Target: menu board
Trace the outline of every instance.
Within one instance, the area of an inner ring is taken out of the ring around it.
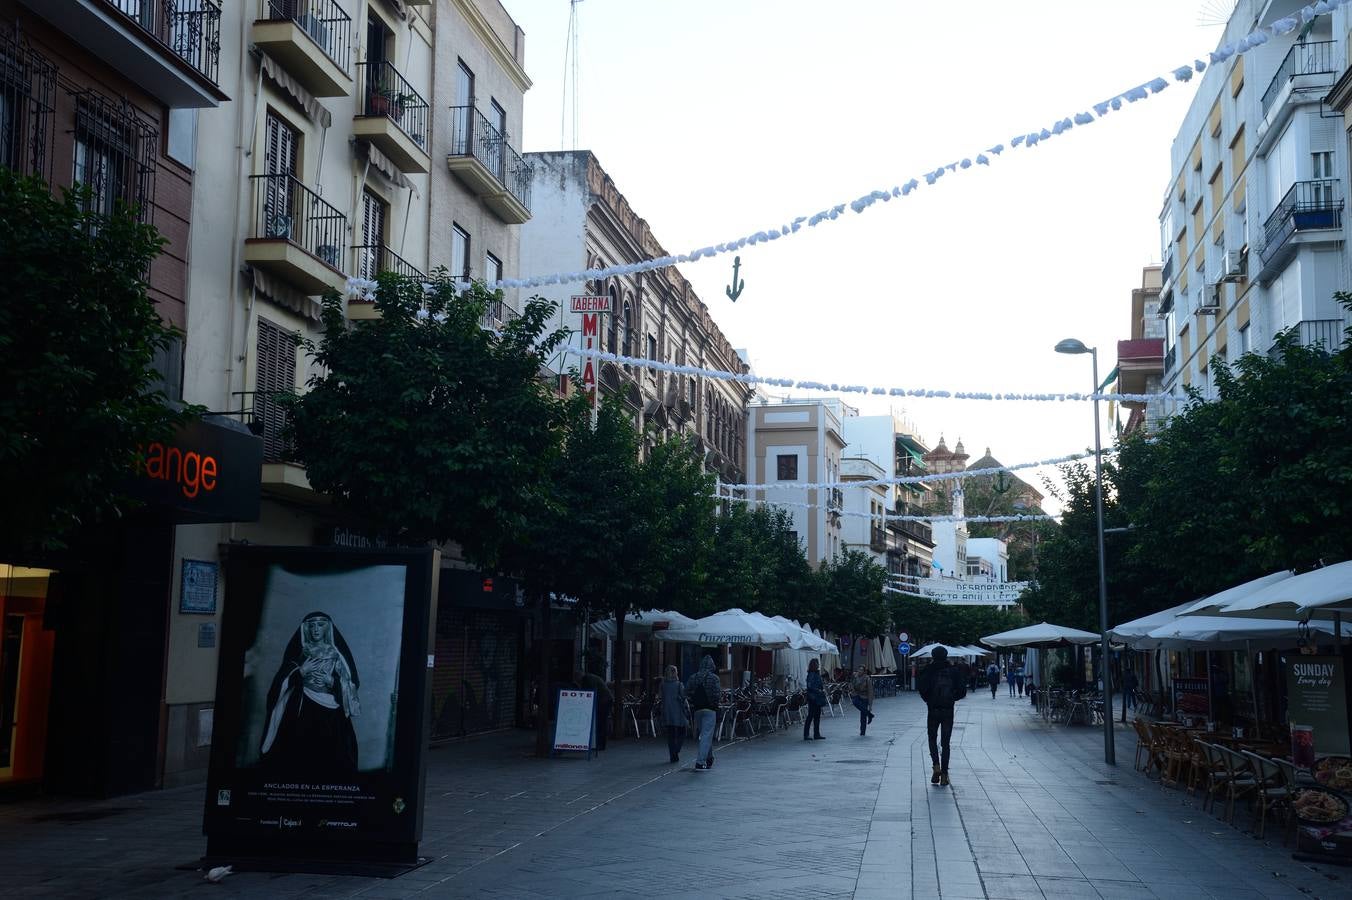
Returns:
[[[563,690],[559,694],[555,733],[553,744],[553,750],[590,751],[594,745],[595,705],[595,691]]]
[[[1289,656],[1287,663],[1287,688],[1288,718],[1292,726],[1293,754],[1299,764],[1305,764],[1306,744],[1310,745],[1314,757],[1333,755],[1349,756],[1349,736],[1344,662],[1338,656]],[[1307,766],[1313,764],[1313,759],[1309,759]],[[1301,746],[1294,746],[1298,738]]]
[[[1209,684],[1208,679],[1203,677],[1175,677],[1172,681],[1174,711],[1180,720],[1188,718],[1205,718],[1210,716]]]

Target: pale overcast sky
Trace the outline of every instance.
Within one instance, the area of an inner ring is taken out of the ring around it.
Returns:
[[[879,0],[585,0],[579,6],[579,149],[591,149],[670,253],[683,252],[760,230],[914,177],[1075,113],[1207,53],[1222,34],[1214,19],[1221,0],[1134,0],[1130,3],[982,0],[926,4]],[[1167,182],[1170,146],[1195,88],[1171,81],[1164,93],[1027,151],[1007,153],[993,165],[946,176],[934,187],[779,241],[740,251],[745,291],[734,305],[723,295],[733,267],[731,254],[681,267],[734,346],[747,348],[758,374],[829,382],[958,390],[1072,391],[1090,388],[1089,358],[1054,354],[1056,341],[1072,336],[1099,347],[1101,377],[1115,366],[1116,341],[1129,336],[1129,298],[1144,265],[1159,261],[1158,214]],[[1088,404],[910,400],[905,408],[928,442],[963,440],[974,459],[988,446],[1006,464],[1060,456],[1092,446],[1092,410]],[[526,68],[535,85],[526,95],[523,150],[559,150],[568,0],[502,0],[526,33]],[[847,396],[865,412],[885,412],[890,401]]]

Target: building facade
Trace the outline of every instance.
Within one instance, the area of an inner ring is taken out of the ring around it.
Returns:
[[[842,422],[849,455],[866,459],[879,467],[887,480],[928,474],[922,456],[927,449],[916,435],[918,429],[903,416],[895,413],[887,415],[846,416]],[[931,567],[934,545],[931,524],[922,521],[904,520],[898,517],[924,514],[923,498],[929,490],[924,483],[896,485],[888,489],[884,504],[887,513],[882,524],[881,542],[884,553],[882,561],[891,576],[903,576],[911,579],[928,576]]]
[[[887,567],[887,537],[885,516],[891,506],[890,499],[891,490],[885,485],[861,485],[855,488],[847,484],[843,489],[843,504],[841,528],[842,549],[864,553],[881,566]],[[885,470],[868,458],[857,456],[843,456],[841,462],[841,478],[843,482],[880,480],[887,477]]]
[[[194,197],[205,181],[195,165],[193,125],[199,115],[221,113],[233,95],[218,42],[223,25],[221,8],[207,0],[170,4],[115,0],[0,1],[0,165],[43,178],[55,188],[82,184],[94,211],[109,213],[124,202],[166,239],[164,251],[149,267],[147,288],[163,320],[181,330],[191,326],[191,246],[204,228]],[[166,748],[161,736],[169,721],[162,694],[168,679],[165,646],[176,596],[175,528],[184,521],[223,521],[250,517],[202,491],[166,503],[139,472],[130,487],[147,505],[119,522],[104,524],[76,536],[64,550],[16,559],[0,549],[0,789],[38,785],[60,793],[103,795],[140,790],[161,784]],[[192,447],[238,440],[246,453],[257,444],[243,427],[211,417],[164,442],[180,456]],[[184,346],[178,340],[154,361],[165,392],[173,402],[184,398]],[[257,478],[228,487],[257,497]]]
[[[1143,267],[1141,286],[1132,290],[1129,338],[1117,342],[1118,389],[1122,394],[1160,394],[1163,388],[1164,358],[1164,321],[1159,314],[1162,271],[1160,266]],[[1140,401],[1122,401],[1128,416],[1122,430],[1127,434],[1141,427],[1153,427],[1165,412],[1159,403],[1150,404]]]
[[[774,485],[778,483],[818,484],[839,482],[845,445],[842,422],[852,410],[838,400],[788,400],[775,402],[759,401],[750,406],[748,417],[747,483],[754,485]],[[843,488],[753,488],[748,489],[748,499],[783,503],[810,564],[815,568],[842,552],[844,495]]]
[[[967,551],[968,531],[964,520],[936,521],[932,523],[934,545],[931,571],[925,574],[930,577],[964,578],[967,570]],[[947,446],[942,434],[939,443],[922,457],[931,474],[942,474],[965,471],[969,457],[960,439],[951,451]],[[964,499],[960,481],[941,482],[942,487],[931,494],[929,511],[937,515],[960,517],[964,515]]]
[[[534,174],[533,217],[521,230],[522,270],[534,275],[630,264],[668,254],[589,150],[525,154]],[[557,325],[569,331],[569,347],[585,347],[582,314],[571,311],[570,295],[584,294],[608,297],[610,312],[601,315],[598,335],[591,336],[594,348],[619,355],[735,373],[748,372],[747,363],[723,335],[706,306],[675,266],[576,285],[545,286],[538,293],[559,305]],[[743,383],[673,374],[608,361],[592,365],[599,394],[620,399],[638,427],[648,429],[652,440],[681,433],[695,435],[709,470],[728,483],[744,482],[747,406],[755,391]],[[584,378],[589,359],[561,351],[550,364],[562,379]]]
[[[1160,215],[1162,266],[1159,313],[1165,320],[1162,388],[1180,397],[1189,385],[1209,394],[1213,386],[1212,359],[1232,361],[1245,352],[1269,353],[1277,334],[1292,328],[1299,343],[1335,348],[1342,344],[1345,315],[1332,296],[1349,284],[1344,209],[1348,150],[1340,122],[1324,101],[1347,63],[1346,11],[1318,16],[1302,28],[1207,69],[1171,149],[1171,176]],[[1297,12],[1303,4],[1292,0],[1238,0],[1220,42],[1232,42],[1257,27]]]

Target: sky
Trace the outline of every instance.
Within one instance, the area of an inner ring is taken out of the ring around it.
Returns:
[[[771,227],[893,185],[1053,123],[1206,54],[1221,37],[1224,0],[1135,0],[1131,4],[1054,0],[972,0],[925,4],[895,0],[583,0],[578,5],[577,132],[572,129],[572,85],[564,83],[569,0],[501,0],[526,33],[526,69],[534,84],[526,96],[522,150],[590,149],[670,253],[684,252]],[[1091,387],[1090,359],[1053,353],[1057,340],[1072,336],[1098,348],[1101,378],[1116,364],[1116,341],[1130,337],[1130,290],[1140,285],[1142,267],[1160,260],[1158,216],[1169,177],[1169,151],[1196,86],[1171,81],[1165,92],[1032,149],[1003,154],[992,166],[959,171],[910,195],[772,243],[740,250],[744,292],[734,304],[723,293],[732,275],[732,254],[680,266],[732,344],[749,352],[756,374],[845,384],[1023,392],[1085,391]],[[962,441],[974,460],[988,447],[1004,465],[1082,452],[1094,444],[1091,404],[913,399],[903,409],[929,443]],[[846,396],[866,414],[887,412],[898,401]]]

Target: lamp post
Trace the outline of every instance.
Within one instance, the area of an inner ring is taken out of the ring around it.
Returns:
[[[1115,766],[1115,752],[1113,728],[1111,676],[1109,670],[1110,656],[1107,609],[1103,514],[1103,490],[1099,406],[1099,400],[1095,397],[1094,402],[1096,508],[1099,594],[1099,612],[1101,636],[1101,674],[1104,692],[1104,745],[1105,763]],[[1079,340],[1067,338],[1055,344],[1055,352],[1069,354],[1091,353],[1094,393],[1098,392],[1097,349],[1089,347]]]

